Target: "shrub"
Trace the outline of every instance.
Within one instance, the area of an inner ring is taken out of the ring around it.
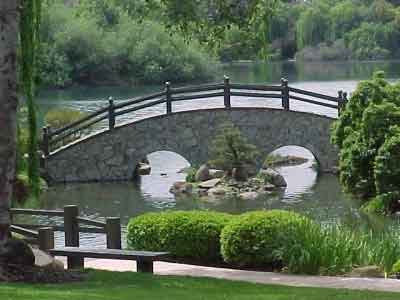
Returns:
[[[247,167],[255,165],[255,161],[259,153],[255,146],[248,143],[246,138],[242,134],[240,130],[230,123],[226,123],[221,126],[212,142],[210,149],[210,156],[213,158],[210,162],[211,165],[228,172],[231,174],[234,168],[245,170]]]
[[[149,213],[131,219],[128,225],[128,234],[127,239],[129,248],[137,250],[158,251],[169,251],[174,259],[183,259],[194,260],[200,262],[221,262],[220,247],[220,233],[223,228],[233,217],[230,215],[222,213],[199,211],[169,211],[171,212]]]
[[[372,80],[360,82],[341,115],[334,125],[332,135],[332,140],[340,149],[339,161],[340,179],[346,190],[365,200],[369,200],[386,193],[400,192],[399,187],[398,170],[399,130],[395,127],[400,121],[400,88],[399,84],[392,85],[385,80],[383,72],[376,72]],[[377,209],[383,202],[386,206],[384,211],[393,211],[394,207],[387,197],[376,202],[373,204]]]
[[[225,261],[242,267],[274,267],[282,267],[284,264],[284,253],[296,237],[292,234],[294,225],[298,224],[302,221],[304,217],[292,212],[276,210],[270,211],[263,211],[247,213],[240,216],[227,225],[223,230],[221,236],[221,251]]]
[[[86,116],[86,113],[74,109],[66,108],[57,108],[51,110],[47,112],[44,119],[45,119],[45,123],[54,129],[63,127],[82,118]]]
[[[392,272],[395,273],[400,273],[400,260],[399,260],[393,265]]]
[[[388,136],[386,140],[383,144],[379,149],[377,156],[375,158],[374,171],[375,183],[377,191],[380,194],[399,191],[400,181],[400,127],[396,126],[391,131],[392,136]],[[400,113],[400,110],[397,111]]]
[[[187,181],[185,182],[196,182],[196,181],[195,177],[197,172],[197,168],[192,167],[188,169],[185,180]]]

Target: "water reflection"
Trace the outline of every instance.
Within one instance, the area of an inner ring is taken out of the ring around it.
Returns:
[[[323,223],[345,223],[354,226],[382,228],[388,225],[398,227],[398,218],[391,219],[367,216],[360,213],[358,209],[359,204],[343,193],[336,176],[330,175],[318,176],[312,166],[312,155],[303,149],[291,149],[290,154],[294,155],[302,153],[310,158],[308,162],[300,166],[287,167],[280,170],[288,183],[288,187],[284,190],[254,201],[245,201],[238,199],[223,199],[219,201],[205,201],[191,197],[175,199],[168,191],[173,182],[184,179],[185,175],[176,171],[188,165],[187,161],[173,153],[156,153],[148,155],[153,169],[151,175],[142,177],[140,185],[131,182],[117,183],[103,183],[60,185],[52,187],[42,197],[42,208],[59,209],[68,204],[78,204],[82,214],[89,217],[98,218],[110,216],[121,216],[123,224],[127,224],[129,218],[149,211],[158,211],[168,209],[206,209],[236,213],[259,209],[271,209],[276,208],[293,210],[307,214]],[[389,78],[399,78],[400,61],[394,62],[326,62],[302,63],[298,62],[235,64],[226,66],[220,72],[218,78],[227,73],[233,82],[252,83],[278,83],[281,77],[287,77],[293,86],[335,96],[338,90],[353,91],[359,79],[369,79],[375,70],[384,70]],[[38,98],[39,113],[43,115],[50,109],[56,107],[70,107],[86,111],[93,111],[105,106],[110,95],[117,99],[125,99],[162,89],[162,83],[160,85],[126,88],[106,87],[85,88],[79,87],[61,91],[42,91]],[[202,102],[190,101],[174,105],[174,111],[205,107],[222,107],[223,99],[208,99]],[[248,100],[232,97],[232,104],[238,106],[280,106],[279,102],[268,101],[261,99]],[[293,102],[291,105],[292,109],[309,111],[336,117],[335,111]],[[127,117],[126,121],[158,114],[165,113],[165,106],[158,106]],[[104,245],[104,236],[84,234],[83,245]],[[62,243],[62,235],[57,235],[57,243]],[[287,149],[278,149],[285,155]]]
[[[179,210],[188,210],[197,209],[222,211],[236,214],[257,209],[286,209],[298,211],[309,215],[322,222],[342,222],[348,217],[352,219],[357,211],[354,202],[349,201],[341,191],[336,177],[331,175],[323,175],[319,177],[313,167],[314,157],[309,151],[300,147],[292,146],[278,149],[274,153],[307,157],[308,161],[302,165],[279,168],[279,170],[285,178],[288,184],[287,188],[252,201],[247,201],[236,198],[227,198],[216,200],[206,200],[193,197],[180,197],[176,198],[168,191],[175,181],[184,180],[185,174],[177,172],[190,165],[183,157],[175,153],[164,151],[152,153],[148,157],[152,170],[150,175],[142,176],[140,183],[127,182],[121,183],[99,183],[59,185],[51,187],[49,191],[42,196],[43,207],[50,209],[59,209],[68,204],[75,204],[79,206],[82,214],[92,218],[103,218],[109,216],[120,216],[123,224],[126,225],[131,217],[139,215],[146,212],[170,209]],[[90,234],[86,234],[81,236],[83,245],[103,245],[104,236]],[[61,235],[57,235],[57,241],[61,243],[63,239]]]

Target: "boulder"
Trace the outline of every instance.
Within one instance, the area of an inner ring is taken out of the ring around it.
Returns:
[[[217,178],[221,178],[224,177],[225,173],[223,170],[214,169],[210,169],[209,172],[211,178],[213,179]]]
[[[264,191],[272,191],[276,189],[276,187],[272,184],[268,183],[264,185],[260,188]]]
[[[195,175],[195,181],[198,182],[206,181],[210,179],[211,179],[210,173],[209,171],[209,167],[206,165],[202,165],[197,171]]]
[[[197,188],[197,194],[202,197],[204,196],[208,196],[208,189],[199,188],[198,190]]]
[[[201,188],[209,189],[213,188],[218,185],[221,181],[221,179],[217,178],[215,179],[213,179],[201,182],[198,186]]]
[[[245,163],[244,168],[246,171],[247,176],[251,177],[256,175],[258,172],[258,170],[255,164],[246,164]]]
[[[207,193],[209,197],[210,196],[222,196],[226,194],[227,192],[227,190],[225,188],[221,187],[215,187],[210,189],[209,189]]]
[[[264,183],[269,183],[275,186],[276,187],[286,187],[287,185],[286,181],[282,175],[278,172],[274,170],[269,168],[270,169],[264,169],[260,170],[260,175],[264,177],[266,182]]]
[[[138,166],[138,170],[137,171],[138,175],[149,175],[151,172],[151,166],[148,164],[140,162]]]
[[[51,256],[45,252],[41,250],[36,248],[32,248],[32,251],[35,257],[35,265],[41,267],[42,267],[48,270],[57,271],[62,271],[64,270],[64,266],[63,262],[60,261]]]
[[[0,248],[0,263],[6,263],[16,265],[29,266],[33,266],[35,262],[35,257],[30,246],[25,242],[21,240],[17,239],[8,239]]]
[[[170,187],[170,192],[174,194],[188,194],[192,193],[193,189],[193,185],[191,183],[183,182],[185,181],[181,181],[179,182],[175,182],[171,188]]]
[[[353,270],[345,275],[348,277],[354,277],[373,278],[382,278],[384,277],[384,273],[380,267],[378,266],[372,265],[370,266],[358,267],[353,269]]]
[[[239,197],[244,200],[255,200],[258,196],[259,194],[256,192],[243,192],[245,193],[240,193]]]
[[[246,181],[248,178],[248,173],[246,169],[247,168],[241,167],[237,167],[239,168],[233,168],[232,171],[232,176],[235,180],[240,181]]]

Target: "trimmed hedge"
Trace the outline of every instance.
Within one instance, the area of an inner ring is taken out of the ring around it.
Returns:
[[[170,252],[172,257],[178,259],[184,259],[210,263],[215,262],[221,262],[222,258],[220,252],[220,235],[223,228],[230,221],[234,218],[232,215],[222,213],[202,211],[168,211],[170,212],[152,213],[148,213],[131,219],[128,225],[128,234],[127,239],[129,248],[137,250],[158,251],[166,251]]]
[[[271,268],[282,268],[285,251],[289,249],[295,236],[295,228],[301,224],[305,218],[297,213],[279,210],[272,210],[270,211],[262,211],[246,213],[238,217],[227,225],[223,230],[221,234],[221,252],[225,261],[232,264],[242,267]]]

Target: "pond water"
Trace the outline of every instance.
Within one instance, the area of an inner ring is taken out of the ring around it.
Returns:
[[[314,159],[309,150],[291,145],[287,147],[276,149],[278,153],[305,157],[310,160],[301,165],[281,168],[280,171],[288,182],[288,187],[281,192],[253,201],[246,201],[234,199],[225,199],[217,201],[205,201],[194,198],[183,198],[177,199],[168,191],[173,182],[185,179],[185,174],[178,172],[189,163],[182,157],[174,153],[163,151],[149,154],[152,171],[150,175],[141,177],[141,182],[73,184],[52,186],[41,198],[40,207],[50,209],[62,208],[66,204],[78,204],[82,215],[98,218],[110,216],[120,216],[125,226],[130,218],[145,212],[172,209],[205,209],[236,213],[252,210],[277,208],[294,210],[307,214],[323,223],[333,223],[360,224],[364,226],[382,227],[389,222],[392,226],[398,223],[397,219],[374,218],[360,214],[358,210],[358,203],[343,193],[336,176],[325,174],[319,176],[313,167]],[[400,77],[400,61],[385,61],[381,62],[351,62],[307,63],[286,62],[276,63],[239,63],[222,67],[219,77],[227,73],[233,82],[248,83],[278,83],[281,77],[287,78],[291,86],[335,96],[338,90],[353,91],[359,80],[370,78],[374,71],[384,70],[389,78],[394,80]],[[39,109],[42,114],[54,107],[69,107],[87,111],[93,111],[107,104],[108,97],[112,96],[116,99],[124,99],[159,90],[162,86],[146,86],[130,88],[111,87],[91,88],[79,87],[61,91],[42,91],[38,99]],[[174,111],[205,107],[222,106],[221,99],[206,99],[201,104],[190,102],[174,107]],[[338,115],[334,110],[297,103],[291,106],[297,110],[308,111],[331,116]],[[104,235],[82,234],[82,246],[102,246],[105,242]],[[251,100],[239,98],[233,100],[233,106],[257,106],[266,104],[265,100]],[[128,116],[126,121],[147,116],[164,113],[165,107],[157,107],[144,112],[140,115]],[[62,236],[57,234],[57,243],[62,244]],[[280,105],[272,101],[268,106]]]

